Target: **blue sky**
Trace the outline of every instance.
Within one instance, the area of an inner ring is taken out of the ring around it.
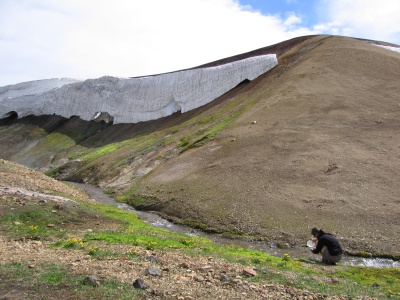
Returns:
[[[318,22],[318,16],[317,11],[319,6],[318,5],[320,1],[316,1],[308,0],[310,1],[292,0],[275,1],[271,0],[248,0],[244,1],[240,0],[239,2],[243,5],[248,5],[252,7],[252,9],[260,12],[265,15],[279,15],[284,17],[285,15],[294,14],[301,17],[303,26],[311,26]]]
[[[79,79],[95,78],[106,75],[124,77],[148,75],[184,69],[270,45],[298,36],[313,34],[333,34],[377,40],[400,44],[400,0],[280,0],[130,0],[0,0],[0,86],[41,79],[67,77]]]

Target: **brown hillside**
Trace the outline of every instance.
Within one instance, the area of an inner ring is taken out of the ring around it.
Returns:
[[[239,93],[225,95],[226,100],[245,95],[259,95],[260,99],[254,106],[230,124],[228,128],[206,145],[188,151],[153,170],[142,182],[142,192],[159,199],[151,207],[178,219],[219,229],[245,231],[292,243],[301,243],[308,237],[311,226],[319,226],[336,234],[344,240],[346,248],[351,249],[354,245],[367,251],[399,254],[400,218],[399,182],[400,156],[400,55],[367,42],[349,38],[320,36],[310,38],[286,51],[282,51],[278,57],[280,64],[277,68],[245,86]]]
[[[83,121],[76,117],[65,119],[55,116],[30,117],[0,121],[0,157],[45,172],[50,170],[52,175],[58,179],[83,182],[100,186],[116,196],[122,196],[142,209],[155,210],[176,221],[204,228],[235,233],[249,233],[272,241],[303,245],[308,238],[311,227],[317,226],[338,235],[347,250],[400,255],[398,246],[400,233],[400,174],[400,54],[374,45],[372,41],[332,36],[308,36],[297,38],[205,65],[210,66],[255,55],[277,53],[279,64],[274,69],[253,81],[244,83],[207,105],[184,114],[177,113],[170,117],[148,122],[115,125]],[[232,122],[225,121],[235,115]]]

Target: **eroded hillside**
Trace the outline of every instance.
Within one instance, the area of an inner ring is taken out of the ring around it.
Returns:
[[[173,220],[210,230],[252,234],[260,238],[293,244],[303,243],[309,235],[309,228],[315,226],[321,227],[338,235],[347,249],[379,253],[400,254],[393,237],[400,236],[398,170],[400,166],[399,101],[400,55],[366,41],[340,37],[314,36],[295,39],[225,60],[236,60],[247,55],[277,53],[279,63],[276,68],[253,81],[242,84],[211,103],[193,111],[154,121],[129,125],[119,124],[111,126],[103,123],[85,122],[76,118],[67,119],[48,117],[3,120],[0,129],[2,158],[11,159],[50,174],[59,179],[85,182],[98,185],[117,197],[142,209],[156,210]]]

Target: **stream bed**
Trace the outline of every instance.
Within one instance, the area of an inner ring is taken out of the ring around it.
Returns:
[[[99,188],[93,186],[71,182],[67,182],[67,183],[83,190],[89,194],[91,198],[102,204],[107,204],[115,206],[124,210],[137,214],[141,220],[157,228],[163,228],[173,232],[194,236],[204,237],[220,244],[235,245],[254,250],[259,250],[271,255],[278,256],[282,256],[286,254],[293,258],[306,258],[311,261],[319,261],[321,256],[312,254],[306,244],[306,240],[304,246],[291,247],[287,249],[282,249],[278,247],[273,243],[256,241],[250,239],[246,240],[238,239],[228,239],[219,234],[207,233],[187,226],[175,224],[159,216],[158,214],[144,211],[139,211],[127,204],[117,202],[112,198],[107,195]],[[400,268],[400,262],[382,258],[366,258],[350,256],[343,256],[340,264],[355,266],[361,266],[381,268],[389,267]]]

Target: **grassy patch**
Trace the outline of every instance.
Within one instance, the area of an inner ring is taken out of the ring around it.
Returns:
[[[51,205],[45,204],[42,206],[28,202],[23,206],[17,206],[10,209],[0,218],[0,227],[8,232],[13,236],[17,238],[32,238],[37,239],[51,237],[63,237],[66,233],[63,231],[59,231],[55,226],[65,221],[65,218],[52,212],[55,208]],[[70,219],[71,217],[68,213],[67,218]]]
[[[221,258],[230,262],[252,267],[257,270],[258,276],[247,280],[263,283],[277,283],[330,295],[348,295],[352,297],[363,295],[380,298],[390,296],[395,299],[400,292],[400,269],[382,269],[351,267],[332,268],[306,264],[287,255],[280,257],[272,256],[260,251],[251,250],[234,245],[218,245],[208,239],[169,232],[163,229],[153,227],[140,220],[136,214],[108,205],[82,203],[54,212],[55,206],[49,203],[41,204],[31,201],[22,206],[9,202],[8,208],[0,219],[0,225],[3,231],[14,238],[24,237],[53,238],[59,239],[53,246],[73,251],[81,251],[97,259],[125,257],[129,260],[140,261],[140,256],[134,252],[136,247],[152,250],[172,251],[191,256],[201,256]],[[42,293],[49,298],[67,299],[56,291],[69,291],[69,296],[78,299],[94,299],[98,297],[107,299],[104,295],[126,299],[142,296],[139,292],[124,284],[108,280],[95,289],[82,283],[85,276],[72,275],[68,267],[55,264],[45,263],[29,268],[26,264],[15,262],[0,266],[2,277],[0,284],[0,290],[12,291],[12,284],[21,288],[29,298]],[[89,222],[97,218],[120,224],[119,230],[95,230],[83,233],[74,231],[75,227],[68,227],[68,224],[76,222]],[[117,248],[122,250],[110,250],[112,245],[126,245],[129,247]],[[46,223],[54,223],[56,227],[46,227]]]
[[[360,285],[368,287],[375,289],[379,288],[381,290],[386,294],[396,294],[400,295],[400,269],[396,268],[388,268],[380,269],[376,268],[358,267],[350,267],[347,269],[338,271],[339,274],[351,280]]]
[[[2,276],[0,283],[0,289],[3,295],[7,295],[13,300],[13,296],[18,298],[31,299],[58,299],[144,299],[144,293],[138,289],[133,289],[131,285],[126,284],[112,280],[105,279],[100,286],[95,288],[85,283],[86,275],[76,275],[72,274],[68,267],[58,264],[50,263],[43,263],[30,267],[24,263],[15,262],[4,265],[0,265],[0,272]]]

